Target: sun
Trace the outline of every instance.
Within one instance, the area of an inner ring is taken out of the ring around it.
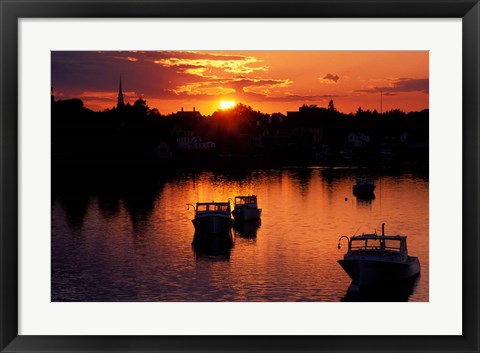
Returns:
[[[220,101],[220,103],[219,104],[221,109],[224,110],[230,109],[234,107],[236,103],[233,101]]]

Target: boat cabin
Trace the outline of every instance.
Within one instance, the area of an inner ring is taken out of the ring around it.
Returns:
[[[230,215],[231,211],[229,202],[211,202],[207,203],[197,203],[196,205],[195,212],[195,216],[197,217],[206,215],[217,214],[221,214]]]
[[[359,185],[374,185],[374,181],[366,177],[357,177],[356,180],[356,184]]]
[[[365,255],[370,254],[390,254],[395,253],[403,255],[407,253],[407,249],[406,236],[396,235],[380,236],[373,234],[369,235],[351,236],[348,242],[348,255],[359,254]]]
[[[235,199],[235,207],[237,207],[241,205],[248,205],[253,207],[257,207],[257,199],[256,195],[251,195],[253,196],[236,196]]]

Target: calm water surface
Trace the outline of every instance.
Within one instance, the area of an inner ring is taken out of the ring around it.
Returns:
[[[428,178],[426,174],[405,172],[374,177],[377,186],[375,199],[371,202],[359,201],[352,194],[352,186],[359,171],[350,169],[292,168],[280,170],[257,170],[241,173],[217,173],[213,172],[179,173],[172,175],[111,175],[101,178],[77,177],[74,181],[63,175],[54,185],[52,204],[52,301],[343,301],[428,301],[429,247]],[[381,223],[386,222],[386,234],[403,234],[408,236],[409,253],[420,258],[421,276],[406,286],[363,293],[346,292],[351,282],[336,261],[343,256],[346,246],[338,250],[337,246],[340,235],[381,232]],[[196,241],[194,247],[193,211],[185,204],[200,201],[222,201],[243,194],[256,194],[262,211],[261,223],[235,227],[230,234],[208,242]]]

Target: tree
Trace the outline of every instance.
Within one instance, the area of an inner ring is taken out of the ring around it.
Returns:
[[[146,105],[146,100],[139,98],[134,103],[133,107],[135,112],[137,112],[141,114],[142,115],[147,115],[147,113],[149,110],[149,108],[147,104]]]
[[[334,101],[332,100],[330,100],[328,106],[327,111],[332,113],[336,112],[336,109],[334,105]]]

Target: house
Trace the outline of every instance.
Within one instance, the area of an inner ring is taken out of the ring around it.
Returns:
[[[177,111],[176,116],[179,118],[188,118],[197,119],[197,120],[202,117],[202,114],[198,111],[196,111],[195,107],[193,107],[193,111],[186,111],[182,106],[181,111]]]
[[[181,150],[212,150],[216,148],[216,143],[211,141],[203,141],[201,137],[194,131],[187,130],[177,134],[176,141],[176,147]]]
[[[358,148],[367,148],[370,142],[370,137],[367,135],[363,133],[359,132],[352,132],[348,134],[347,138],[347,142],[349,147]]]

